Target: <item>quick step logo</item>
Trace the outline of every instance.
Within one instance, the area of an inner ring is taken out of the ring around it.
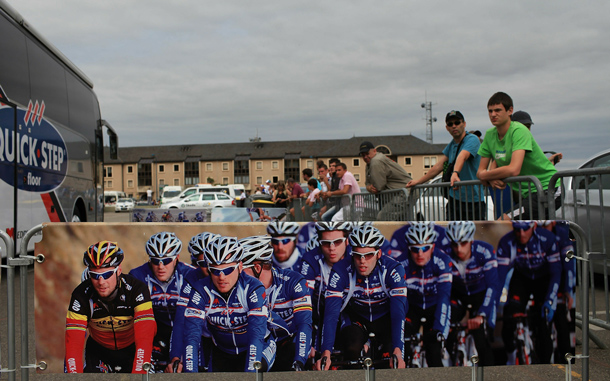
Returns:
[[[60,186],[66,177],[68,165],[68,157],[66,144],[57,129],[44,118],[45,102],[36,100],[35,102],[30,101],[27,110],[17,108],[17,120],[18,126],[16,139],[17,143],[18,189],[33,192],[45,193],[51,191]],[[15,139],[14,130],[14,112],[12,108],[0,102],[0,178],[9,185],[14,186]]]

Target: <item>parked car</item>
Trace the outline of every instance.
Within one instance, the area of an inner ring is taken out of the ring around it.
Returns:
[[[115,211],[116,213],[124,211],[128,211],[129,212],[133,210],[135,205],[135,203],[133,199],[129,198],[119,198],[115,205]]]
[[[443,192],[444,188],[427,188],[423,189],[419,189],[419,194],[415,203],[415,216],[418,221],[442,221],[446,220],[446,210],[448,202],[448,199],[444,197]],[[494,220],[494,204],[491,197],[487,196],[486,200],[487,214],[487,220]],[[442,182],[442,175],[438,175],[425,184],[436,184]]]
[[[610,216],[610,173],[601,174],[602,168],[606,168],[610,172],[610,148],[597,154],[587,160],[577,168],[581,170],[590,169],[598,173],[564,178],[564,190],[562,207],[556,213],[556,218],[570,220],[579,225],[584,231],[589,244],[589,252],[602,253],[609,259],[606,263],[610,275],[610,256],[607,251],[610,246],[610,220],[604,219]],[[601,261],[594,261],[593,266],[594,272],[603,274],[603,267]]]
[[[178,208],[182,209],[197,208],[212,208],[235,207],[235,199],[227,194],[218,192],[207,192],[203,193],[196,193],[178,201],[167,203],[163,205],[163,208]]]

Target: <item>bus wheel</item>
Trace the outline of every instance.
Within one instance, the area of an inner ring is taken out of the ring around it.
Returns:
[[[75,206],[72,217],[71,222],[86,222],[86,217],[82,209],[82,208],[77,205],[78,206]]]

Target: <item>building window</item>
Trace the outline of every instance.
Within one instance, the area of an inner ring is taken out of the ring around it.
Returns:
[[[163,186],[165,185],[165,181],[164,179],[160,179],[159,182],[159,186]]]
[[[108,188],[112,188],[113,186],[113,184],[111,180],[107,181],[107,186]]]
[[[261,161],[257,161],[256,164],[256,169],[258,170],[262,170],[263,168],[263,162]]]
[[[186,162],[184,163],[185,179],[185,185],[194,185],[198,183],[199,183],[199,162]]]
[[[273,176],[272,181],[273,183],[277,184],[279,180],[278,176]]]
[[[133,166],[129,165],[128,167],[127,165],[127,173],[133,173]]]
[[[434,166],[435,165],[437,161],[437,157],[424,157],[424,168],[430,168]]]
[[[206,171],[210,172],[211,171],[213,170],[213,163],[206,163]]]
[[[262,184],[263,180],[262,181],[262,177],[258,176],[257,178],[256,176],[256,185],[258,185]]]
[[[140,163],[142,164],[138,164],[138,185],[139,187],[150,186],[152,185],[152,165],[149,163]]]
[[[276,169],[275,170],[279,169],[279,162],[277,161],[272,161],[272,169]]]
[[[300,170],[299,159],[284,159],[284,178],[287,179],[291,178],[295,180],[296,182],[300,182]]]
[[[174,179],[174,186],[178,186],[180,185],[179,180],[180,179]]]
[[[412,158],[410,157],[405,157],[405,165],[409,166],[412,165],[412,161],[411,163]]]
[[[165,165],[161,164],[159,165],[158,166],[159,172],[162,173],[164,172],[164,166]]]
[[[357,182],[358,181],[359,183],[360,179],[360,175],[358,174],[354,174],[354,176]]]
[[[354,159],[353,160],[353,166],[355,167],[359,167],[360,163],[359,159],[360,160],[361,159],[356,158]]]
[[[104,167],[104,177],[112,177],[112,167]]]
[[[250,180],[249,179],[249,160],[234,160],[234,184],[249,184]]]
[[[179,165],[177,164],[175,164],[173,168],[174,172],[179,172],[180,168],[179,170]]]
[[[223,177],[223,185],[228,185],[229,183],[229,178],[227,177]]]
[[[222,170],[224,171],[228,171],[229,169],[229,163],[227,162],[223,162],[222,165]]]
[[[128,188],[132,188],[134,187],[134,183],[133,180],[128,180],[127,185]]]
[[[307,168],[313,169],[314,168],[314,164],[313,160],[307,160],[306,164]]]

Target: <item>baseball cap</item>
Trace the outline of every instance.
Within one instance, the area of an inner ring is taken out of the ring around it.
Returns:
[[[520,122],[521,123],[525,125],[525,124],[529,124],[533,125],[534,124],[531,119],[530,115],[527,112],[523,111],[517,111],[513,113],[511,117],[512,121]]]
[[[465,120],[465,119],[460,111],[452,110],[446,116],[445,121],[447,122],[451,119],[456,119]]]
[[[373,144],[372,143],[368,141],[365,141],[360,144],[359,152],[362,153],[366,153],[371,149],[375,148]]]
[[[271,182],[268,178],[265,183],[268,184],[272,183]]]

